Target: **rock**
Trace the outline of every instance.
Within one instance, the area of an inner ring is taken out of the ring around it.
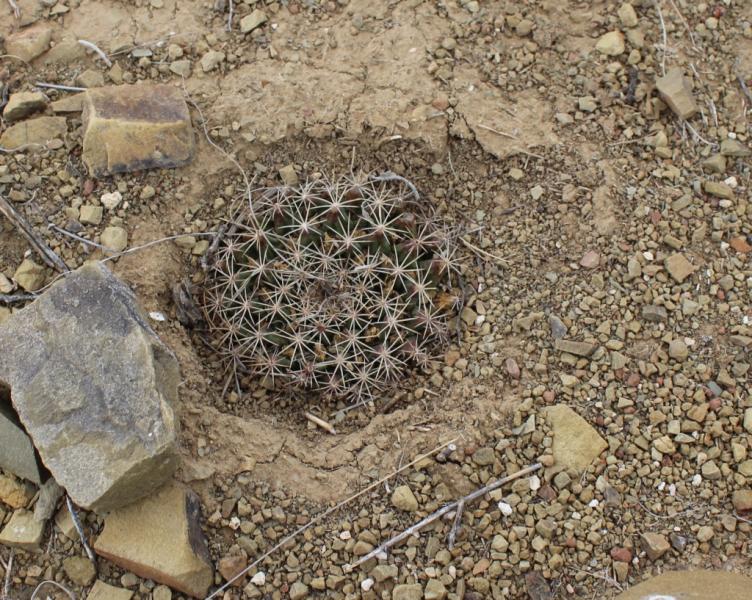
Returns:
[[[424,600],[445,600],[448,593],[443,583],[436,579],[429,579],[426,586],[423,596]]]
[[[743,421],[743,427],[747,432],[752,434],[752,407],[745,409]]]
[[[587,422],[568,406],[563,404],[557,404],[543,409],[554,434],[553,447],[553,453],[555,465],[580,472],[586,469],[608,446],[605,440]]]
[[[530,600],[553,600],[553,595],[549,585],[544,576],[538,571],[531,571],[525,575],[525,586]]]
[[[82,112],[85,93],[82,92],[77,94],[69,95],[62,97],[62,98],[51,103],[50,108],[56,113],[71,113]]]
[[[611,558],[615,561],[625,562],[627,563],[631,562],[632,558],[632,552],[628,548],[620,547],[615,547],[611,549],[610,554]]]
[[[641,545],[650,560],[655,561],[664,555],[671,547],[667,539],[663,535],[655,533],[643,533],[640,538]]]
[[[722,182],[705,181],[703,185],[704,191],[712,196],[723,199],[733,199],[734,193],[732,189],[726,184]]]
[[[507,372],[511,378],[516,380],[520,378],[521,372],[519,367],[515,359],[510,357],[506,359],[505,363]]]
[[[263,24],[267,21],[267,15],[261,9],[255,9],[248,15],[242,18],[240,22],[240,29],[242,33],[249,33]]]
[[[279,174],[284,184],[288,186],[295,186],[299,183],[299,179],[294,167],[294,165],[290,164],[279,169]]]
[[[676,450],[676,448],[670,437],[664,435],[659,437],[653,441],[653,446],[656,450],[662,454],[673,454]]]
[[[701,526],[698,530],[696,536],[698,541],[702,543],[710,541],[714,535],[714,531],[712,527],[708,526]]]
[[[177,464],[176,423],[171,405],[176,402],[179,373],[176,360],[151,329],[136,303],[132,292],[101,263],[86,265],[62,279],[26,308],[16,312],[0,328],[0,347],[13,346],[14,353],[0,353],[0,380],[10,385],[12,401],[21,422],[32,439],[45,465],[78,505],[87,509],[106,511],[128,504],[152,492],[172,475]]]
[[[80,206],[80,219],[79,217],[80,223],[97,225],[102,222],[103,214],[103,206],[85,205]]]
[[[86,92],[82,117],[84,125],[82,158],[93,176],[100,177],[111,174],[156,168],[173,168],[183,166],[190,162],[194,153],[194,137],[188,108],[180,90],[172,86],[157,84],[142,84],[104,87],[91,89]]]
[[[289,596],[291,600],[302,600],[308,597],[308,587],[303,583],[299,581],[295,581],[290,587]]]
[[[715,173],[719,174],[723,174],[726,170],[727,164],[726,158],[724,155],[717,153],[702,161],[702,166],[704,170]]]
[[[152,593],[152,600],[172,600],[172,592],[168,586],[160,585],[155,588]]]
[[[226,57],[225,53],[217,51],[210,51],[203,55],[200,61],[201,67],[204,72],[209,72],[215,70],[220,64],[224,62]]]
[[[84,587],[89,586],[96,576],[96,570],[94,565],[88,558],[75,556],[63,559],[63,568],[70,581],[77,585]]]
[[[55,511],[56,505],[63,494],[63,490],[53,478],[49,478],[44,484],[40,486],[39,495],[34,506],[34,517],[37,521],[45,523],[51,518]]]
[[[98,580],[95,583],[88,595],[86,600],[131,600],[133,593],[132,591],[115,587]]]
[[[668,571],[632,587],[618,596],[613,600],[643,600],[650,599],[659,600],[663,599],[712,600],[719,597],[725,600],[748,600],[752,578],[738,573],[723,571],[695,570],[697,571]]]
[[[240,556],[235,555],[222,557],[217,564],[217,569],[225,581],[229,581],[241,572],[247,565],[247,560]],[[245,583],[245,577],[241,577],[232,584],[235,587],[242,587]]]
[[[598,267],[600,260],[600,254],[596,251],[592,250],[585,253],[585,254],[580,261],[580,266],[585,267],[583,268],[593,269]]]
[[[5,526],[0,533],[0,544],[21,549],[32,552],[37,552],[41,550],[41,543],[43,536],[45,524],[37,521],[33,518],[33,513],[24,509],[21,509],[14,512],[9,521]]]
[[[423,596],[423,590],[421,584],[401,584],[395,586],[391,595],[392,600],[422,600]]]
[[[14,273],[13,278],[18,284],[22,288],[26,291],[33,292],[42,288],[45,282],[45,268],[30,259],[24,259]]]
[[[112,210],[118,206],[122,200],[122,195],[118,190],[113,192],[104,194],[100,197],[100,201],[105,208],[109,210]]]
[[[3,111],[3,117],[9,122],[17,121],[24,118],[33,113],[44,109],[47,103],[46,96],[40,92],[18,92],[11,95]]]
[[[70,540],[77,540],[79,536],[69,510],[65,504],[57,513],[55,517],[55,524],[63,535]]]
[[[624,27],[631,28],[638,26],[638,18],[634,8],[629,2],[622,4],[617,13],[621,22]]]
[[[555,339],[559,339],[563,338],[566,334],[568,330],[566,326],[558,316],[552,315],[549,318],[549,325],[551,332],[551,336]]]
[[[701,470],[703,478],[708,480],[713,481],[721,479],[722,475],[721,471],[713,459],[709,461],[702,464]]]
[[[10,149],[26,150],[41,147],[46,147],[51,140],[61,137],[67,132],[67,125],[64,117],[38,117],[37,118],[20,122],[6,129],[0,137],[0,146]]]
[[[676,253],[665,259],[664,264],[667,271],[676,282],[681,283],[694,272],[695,268],[681,253]]]
[[[752,151],[736,139],[727,138],[722,141],[720,150],[722,155],[725,156],[737,158],[743,158],[752,156]]]
[[[171,62],[169,67],[170,71],[180,76],[186,78],[191,76],[192,70],[192,61],[188,59],[182,59]]]
[[[492,465],[495,461],[495,453],[493,448],[489,447],[483,447],[476,450],[472,457],[473,462],[477,465],[482,466],[487,466]]]
[[[413,512],[418,510],[418,503],[416,498],[409,486],[405,485],[401,485],[394,489],[391,498],[391,504],[401,511]]]
[[[686,343],[682,339],[676,338],[669,343],[669,356],[674,359],[681,362],[685,360],[688,356],[688,349]]]
[[[2,382],[0,382],[0,441],[0,468],[17,476],[39,485],[42,479],[39,463],[31,439],[24,430],[10,405],[10,395],[4,396]]]
[[[24,61],[29,62],[43,53],[49,48],[52,37],[52,29],[47,27],[37,26],[33,26],[19,31],[7,37],[5,41],[5,54],[16,56]]]
[[[679,67],[675,67],[668,70],[666,74],[656,80],[656,87],[664,101],[676,115],[683,119],[688,119],[699,111],[694,98],[691,84],[684,76],[683,72]]]
[[[399,573],[398,567],[395,565],[382,564],[384,565],[376,565],[371,571],[369,575],[378,583],[392,579],[396,579]]]
[[[687,538],[676,533],[672,532],[669,536],[672,548],[679,552],[683,552],[686,547],[687,543]]]
[[[34,495],[34,491],[30,486],[18,481],[12,477],[0,473],[0,501],[14,509],[25,508],[32,499]]]
[[[123,251],[127,246],[127,231],[121,227],[113,226],[109,226],[104,229],[100,237],[101,244],[115,253]]]
[[[657,305],[645,305],[642,310],[642,314],[643,318],[647,321],[654,322],[666,322],[668,318],[668,315],[665,307]]]
[[[591,96],[585,96],[578,98],[578,109],[584,112],[591,113],[595,111],[598,106],[597,102],[595,98]]]
[[[104,522],[104,528],[94,545],[96,552],[109,560],[141,577],[148,578],[195,597],[205,597],[214,578],[206,540],[200,526],[200,504],[196,494],[174,483],[164,487],[157,493],[125,508],[116,510],[107,515]]]
[[[590,357],[596,349],[598,345],[586,342],[582,342],[560,339],[556,339],[554,345],[557,350],[578,356],[586,357]]]
[[[752,489],[745,489],[743,490],[734,490],[732,497],[732,502],[734,509],[737,513],[743,513],[752,511]]]
[[[63,66],[85,58],[86,56],[86,50],[76,39],[68,38],[60,41],[51,48],[41,57],[40,62],[44,65],[58,65]]]
[[[105,83],[103,74],[101,72],[91,69],[87,69],[76,77],[75,84],[80,87],[91,88],[102,87]]]
[[[596,50],[607,56],[617,56],[621,54],[625,51],[625,46],[624,35],[619,31],[611,31],[601,36],[596,44]]]

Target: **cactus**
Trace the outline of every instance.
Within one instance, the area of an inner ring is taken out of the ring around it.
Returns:
[[[270,385],[317,392],[328,398],[364,402],[396,381],[411,365],[424,365],[435,345],[445,339],[454,298],[449,291],[457,274],[452,237],[446,234],[408,181],[389,172],[384,175],[310,181],[295,187],[266,188],[253,192],[250,204],[230,223],[209,262],[203,294],[204,314],[217,346],[230,363],[265,379]]]

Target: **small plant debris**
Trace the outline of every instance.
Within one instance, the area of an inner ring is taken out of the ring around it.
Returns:
[[[203,296],[203,310],[217,346],[235,370],[249,371],[277,389],[318,392],[326,398],[365,402],[397,380],[411,366],[425,365],[434,346],[446,338],[448,321],[458,298],[450,292],[457,275],[453,237],[446,231],[409,181],[391,174],[310,181],[295,187],[274,187],[254,191],[250,204],[230,223],[210,261]]]

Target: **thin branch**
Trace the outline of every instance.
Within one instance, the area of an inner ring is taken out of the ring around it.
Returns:
[[[335,429],[331,424],[324,420],[316,416],[311,413],[306,411],[304,415],[308,420],[329,433],[333,435],[337,433]]]
[[[14,555],[14,551],[11,547],[9,558],[7,564],[4,565],[6,573],[4,582],[2,596],[2,600],[10,600],[9,593],[11,576],[13,565]]]
[[[455,543],[456,537],[459,531],[461,525],[461,521],[464,509],[465,502],[461,499],[457,505],[457,509],[453,525],[448,537],[447,546],[450,551],[453,549]]]
[[[512,134],[492,128],[483,124],[479,124],[478,127],[482,129],[486,130],[498,135],[511,139],[517,140],[519,138]]]
[[[246,575],[249,571],[255,567],[269,556],[292,540],[300,534],[338,510],[364,494],[380,486],[386,481],[394,477],[400,473],[427,458],[435,454],[459,439],[457,437],[438,446],[429,452],[418,457],[409,463],[401,467],[392,473],[382,478],[337,504],[321,513],[280,541],[268,551],[247,566],[210,595],[205,598],[205,600],[210,600],[220,595],[234,583]]]
[[[20,19],[21,15],[21,12],[19,7],[15,1],[16,0],[8,0],[8,2],[13,12],[16,19]]]
[[[112,63],[105,52],[101,50],[98,46],[91,42],[83,39],[79,39],[78,42],[81,45],[95,52],[105,63],[108,67],[112,67]]]
[[[27,240],[47,265],[61,272],[67,272],[70,270],[62,259],[53,251],[52,251],[23,216],[15,210],[9,202],[4,197],[0,196],[0,214],[3,214],[19,231]]]
[[[66,504],[72,519],[74,526],[78,533],[83,547],[87,555],[96,568],[97,563],[95,554],[90,547],[86,539],[84,530],[74,506],[69,496],[66,495]]]
[[[509,482],[534,472],[542,468],[542,464],[535,463],[511,475],[504,477],[465,496],[456,501],[450,503],[418,522],[399,534],[360,558],[355,562],[344,567],[344,572],[351,572],[354,568],[375,557],[405,539],[418,532],[422,528],[455,509],[459,508],[460,504],[465,505],[477,499]]]
[[[693,49],[699,50],[696,44],[694,34],[684,16],[676,5],[674,0],[669,0],[672,7],[679,17],[683,24],[689,36]]]
[[[47,83],[38,81],[33,83],[37,87],[67,91],[79,92],[86,91],[87,88]]]
[[[488,252],[478,247],[459,236],[459,241],[469,249],[481,256],[485,257],[485,258],[505,264],[509,264],[509,260],[495,255]]]
[[[232,24],[234,9],[234,4],[233,0],[229,0],[228,3],[228,15],[227,24],[226,28],[228,32],[232,30]]]
[[[51,585],[57,588],[66,593],[70,600],[76,600],[75,594],[61,584],[55,581],[51,580],[45,580],[40,583],[35,589],[30,598],[30,600],[37,600],[37,595],[42,588],[47,585]]]
[[[661,9],[660,5],[659,0],[654,0],[654,5],[656,10],[659,17],[662,34],[662,46],[661,67],[662,75],[666,76],[665,75],[665,65],[667,49],[667,36],[664,18]]]

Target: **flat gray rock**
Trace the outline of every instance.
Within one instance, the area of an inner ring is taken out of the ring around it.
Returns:
[[[67,276],[27,307],[13,314],[0,328],[0,380],[10,387],[12,404],[47,468],[76,504],[90,510],[105,512],[127,505],[149,494],[171,477],[177,465],[176,422],[171,404],[176,401],[179,373],[176,358],[153,332],[136,303],[133,293],[101,263],[84,266]]]
[[[42,474],[32,442],[30,438],[23,429],[10,405],[10,394],[2,389],[2,383],[0,386],[0,469],[10,472],[22,478],[30,481],[38,485],[42,483]]]

